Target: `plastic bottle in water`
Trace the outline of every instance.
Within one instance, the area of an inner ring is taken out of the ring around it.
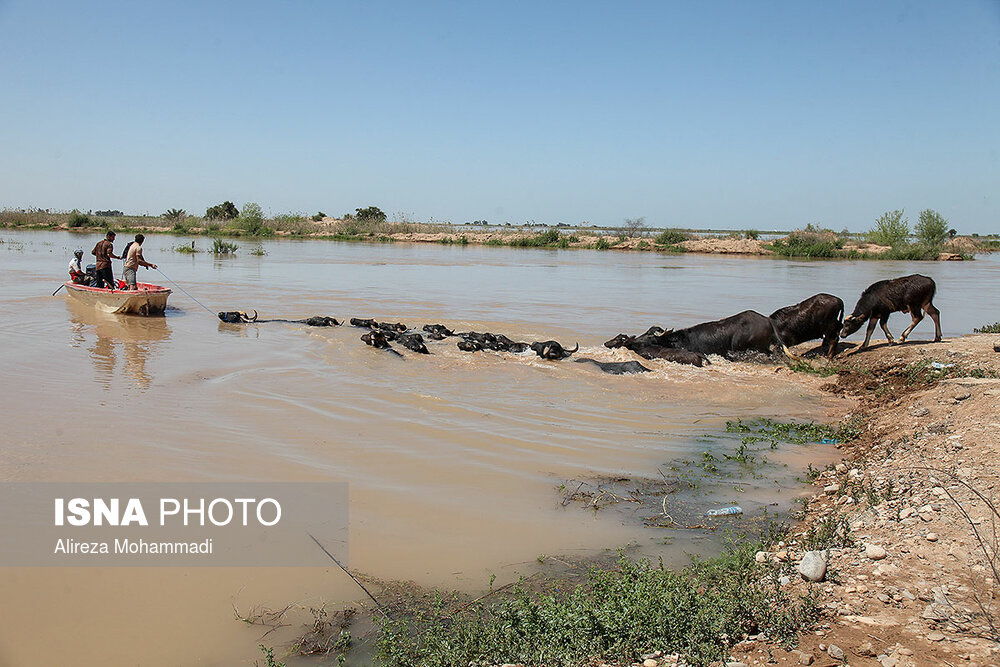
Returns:
[[[705,512],[705,516],[715,516],[738,515],[743,513],[743,509],[739,505],[730,506],[711,510]]]

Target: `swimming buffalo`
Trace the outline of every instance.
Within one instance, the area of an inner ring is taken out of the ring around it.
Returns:
[[[655,336],[661,335],[666,332],[661,328],[653,326],[645,333],[638,336],[632,336],[622,333],[604,343],[605,347],[612,348],[624,347],[647,359],[662,359],[666,361],[700,367],[711,364],[705,354],[688,350],[665,347],[657,342]]]
[[[779,338],[784,345],[791,346],[821,337],[828,357],[832,359],[835,354],[841,328],[844,311],[844,303],[840,298],[829,294],[822,293],[813,296],[797,304],[778,309],[769,316]]]
[[[894,312],[910,312],[912,323],[900,336],[899,342],[903,343],[913,329],[923,318],[923,312],[930,316],[935,325],[935,343],[942,339],[939,310],[933,305],[932,300],[936,292],[936,285],[932,278],[918,274],[875,282],[865,289],[858,301],[852,314],[844,319],[841,336],[845,337],[857,331],[868,320],[868,326],[864,342],[858,349],[862,350],[868,347],[876,322],[880,325],[890,345],[896,342],[887,327],[888,317]]]
[[[514,341],[502,334],[496,334],[489,332],[481,333],[472,331],[453,334],[462,338],[458,345],[460,350],[473,352],[483,350],[504,351],[519,354],[525,352],[530,346],[526,343]]]
[[[548,341],[530,343],[530,347],[540,358],[550,360],[559,360],[567,358],[579,349],[578,342],[573,350],[568,350],[562,347],[557,341],[550,340]]]
[[[574,359],[575,363],[592,363],[605,373],[617,375],[642,373],[652,371],[637,361],[615,362],[601,362],[591,358],[583,358]]]
[[[257,311],[253,310],[254,314],[251,318],[245,311],[227,311],[219,312],[218,316],[221,321],[227,323],[248,323],[255,322],[258,317]]]
[[[443,325],[439,324],[431,324],[429,325],[425,324],[421,329],[433,340],[442,340],[448,336],[453,336],[456,334]]]
[[[403,333],[398,335],[396,340],[405,347],[415,352],[423,354],[430,354],[420,333]]]
[[[793,356],[778,335],[770,319],[755,311],[748,310],[724,319],[703,323],[679,331],[668,330],[661,334],[650,336],[650,340],[663,347],[686,350],[707,355],[716,354],[731,359],[747,353],[757,352],[770,355],[773,349],[781,349],[789,356]]]

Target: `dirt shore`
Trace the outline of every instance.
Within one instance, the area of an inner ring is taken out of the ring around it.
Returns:
[[[1000,341],[996,335],[974,335],[936,343],[914,342],[899,346],[878,345],[833,364],[840,371],[824,388],[858,400],[853,416],[863,424],[863,436],[842,446],[844,461],[818,475],[801,523],[774,552],[758,553],[758,560],[780,562],[787,573],[786,587],[817,593],[824,615],[818,626],[801,636],[798,648],[791,651],[769,644],[764,638],[739,644],[732,657],[746,665],[874,665],[902,667],[913,665],[963,665],[971,667],[1000,664],[1000,646],[995,640],[1000,609],[997,572],[998,516],[991,506],[1000,487],[1000,355],[994,348]],[[831,546],[824,552],[826,574],[818,583],[806,583],[798,568],[805,551],[804,541],[826,532]]]

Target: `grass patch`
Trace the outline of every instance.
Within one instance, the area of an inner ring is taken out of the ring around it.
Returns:
[[[238,248],[237,244],[218,238],[213,239],[212,253],[216,255],[221,255],[234,254]]]
[[[184,254],[192,254],[200,252],[193,243],[190,245],[179,245],[174,247],[172,251]]]
[[[754,555],[763,546],[754,540],[731,545],[720,557],[695,561],[677,573],[646,561],[633,562],[621,555],[614,570],[591,570],[588,581],[571,590],[557,588],[551,592],[531,592],[523,581],[492,603],[450,610],[442,597],[428,609],[378,619],[377,664],[387,667],[519,663],[553,667],[586,664],[595,659],[633,663],[642,652],[655,649],[683,654],[691,665],[704,665],[727,658],[730,645],[748,635],[763,632],[769,637],[792,646],[796,631],[815,618],[818,609],[812,597],[794,597],[780,589],[772,565],[755,563]]]
[[[822,424],[813,422],[806,423],[780,422],[765,417],[746,421],[739,419],[735,421],[727,421],[726,430],[731,433],[745,433],[744,442],[771,442],[774,446],[778,442],[789,442],[795,444],[802,444],[827,441],[847,442],[855,439],[861,435],[860,423],[856,420],[846,420],[837,425]]]
[[[611,249],[612,245],[606,238],[602,237],[594,244],[594,249],[599,250],[606,250]]]
[[[985,325],[981,326],[983,327],[973,328],[973,333],[984,334],[995,334],[1000,333],[1000,322],[995,322],[995,323]]]
[[[831,514],[815,523],[810,525],[803,539],[803,549],[808,550],[823,550],[831,548],[847,548],[852,546],[854,541],[851,535],[848,519],[841,514]]]

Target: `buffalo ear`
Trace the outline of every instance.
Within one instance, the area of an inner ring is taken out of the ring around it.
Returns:
[[[664,335],[672,333],[674,330],[673,328],[669,328],[671,329],[664,330],[662,335]]]

